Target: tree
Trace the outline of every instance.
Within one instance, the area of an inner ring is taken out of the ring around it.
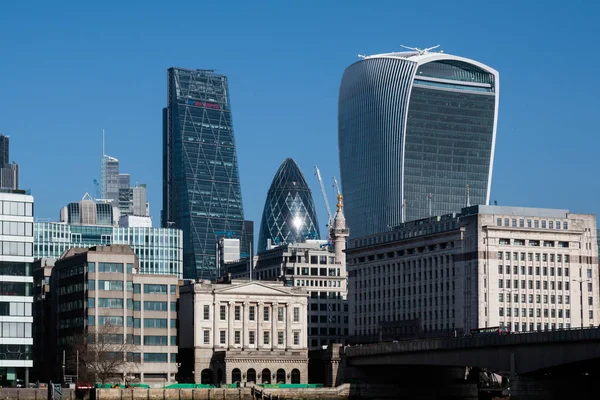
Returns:
[[[133,335],[123,335],[123,327],[108,324],[96,327],[89,327],[90,331],[86,335],[82,333],[74,338],[70,357],[75,365],[78,356],[79,368],[79,380],[99,382],[103,384],[116,380],[121,381],[124,374],[130,374],[138,369],[136,363],[140,361],[134,357],[139,348],[133,342]]]

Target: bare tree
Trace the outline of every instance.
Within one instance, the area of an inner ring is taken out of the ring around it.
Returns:
[[[138,347],[133,342],[133,338],[123,334],[123,326],[103,325],[90,330],[87,335],[82,333],[74,338],[71,355],[74,365],[77,352],[78,353],[79,371],[79,380],[99,382],[103,384],[116,380],[121,381],[123,376],[137,370],[137,364],[138,360],[134,359],[134,353],[138,352]]]

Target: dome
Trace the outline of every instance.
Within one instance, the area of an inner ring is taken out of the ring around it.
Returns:
[[[267,249],[268,240],[270,239],[272,244],[279,245],[302,242],[308,239],[320,239],[320,234],[312,194],[298,165],[293,159],[288,158],[281,164],[274,177],[268,192],[263,212],[259,234],[258,251],[261,252]]]

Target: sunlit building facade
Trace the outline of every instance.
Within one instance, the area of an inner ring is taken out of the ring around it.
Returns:
[[[281,165],[276,173],[268,192],[263,212],[259,234],[258,253],[267,250],[272,246],[303,242],[309,239],[319,239],[320,235],[316,213],[311,191],[297,163],[289,157]]]
[[[33,254],[35,259],[48,258],[58,258],[68,249],[74,247],[88,247],[116,244],[130,245],[139,259],[139,273],[146,274],[177,275],[180,279],[183,275],[183,244],[182,231],[177,229],[165,228],[137,227],[118,228],[110,226],[88,225],[75,225],[52,222],[35,222],[34,227],[34,249]]]
[[[185,278],[214,279],[217,275],[216,250],[218,239],[223,237],[240,239],[242,253],[247,253],[247,243],[244,232],[244,218],[227,77],[210,70],[191,70],[171,67],[168,71],[168,104],[163,113],[163,199],[162,226],[183,229],[184,239]]]
[[[339,96],[338,133],[341,177],[348,223],[356,237],[382,232],[403,222],[460,211],[467,204],[489,204],[498,110],[499,76],[497,71],[476,61],[443,53],[420,51],[411,51],[368,56],[348,67],[343,75]]]

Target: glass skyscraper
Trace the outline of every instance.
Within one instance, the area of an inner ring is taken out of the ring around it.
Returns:
[[[268,250],[268,240],[273,245],[280,245],[304,242],[308,239],[319,239],[320,236],[315,208],[311,192],[305,179],[297,163],[289,157],[281,165],[277,171],[268,192],[263,212],[259,234],[258,253]]]
[[[338,133],[341,177],[344,196],[346,218],[354,236],[359,237],[384,231],[405,221],[458,212],[467,204],[489,204],[498,108],[499,76],[497,71],[479,62],[447,54],[421,50],[368,56],[348,67],[344,73],[339,92]]]
[[[227,77],[210,70],[191,70],[171,67],[168,71],[168,106],[163,112],[163,202],[162,223],[165,228],[171,226],[184,230],[184,278],[215,279],[217,274],[216,261],[216,249],[218,237],[241,238],[241,253],[247,253],[247,241],[243,235],[244,218]]]

